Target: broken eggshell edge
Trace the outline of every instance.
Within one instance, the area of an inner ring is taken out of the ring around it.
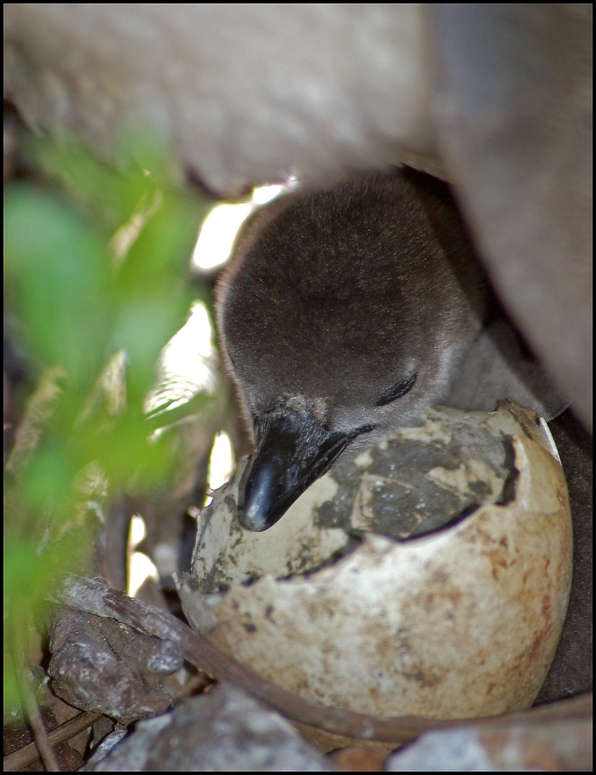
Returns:
[[[310,701],[376,715],[418,715],[433,718],[460,718],[493,715],[531,706],[555,654],[566,611],[572,571],[572,532],[566,485],[561,466],[543,446],[523,436],[512,438],[518,476],[514,501],[503,505],[487,504],[451,528],[403,543],[374,534],[365,536],[360,546],[333,565],[305,576],[280,581],[267,574],[249,586],[232,586],[226,594],[201,595],[187,576],[179,587],[188,620],[222,650],[260,673],[264,678]]]

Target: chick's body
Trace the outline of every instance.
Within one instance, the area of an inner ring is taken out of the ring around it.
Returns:
[[[324,473],[343,451],[372,444],[431,405],[445,399],[458,365],[482,330],[487,311],[488,295],[484,278],[445,185],[427,175],[404,169],[391,174],[361,177],[328,190],[288,195],[257,215],[241,234],[234,261],[218,288],[218,326],[225,355],[258,446],[247,472],[239,502],[244,525],[257,531],[271,526],[312,482]]]

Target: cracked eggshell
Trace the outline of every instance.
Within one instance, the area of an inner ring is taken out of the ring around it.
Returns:
[[[572,533],[566,486],[561,466],[539,441],[518,434],[512,440],[516,470],[515,500],[505,505],[487,504],[454,526],[403,543],[370,533],[356,549],[339,561],[307,576],[278,580],[268,573],[249,586],[233,586],[223,595],[199,595],[182,588],[183,603],[191,621],[214,643],[273,682],[311,701],[377,715],[418,715],[436,718],[457,718],[493,715],[530,706],[554,657],[566,611],[572,568]]]
[[[323,528],[317,524],[317,516],[322,505],[333,501],[338,491],[338,484],[329,475],[319,479],[304,493],[279,522],[262,534],[246,530],[240,525],[237,513],[237,491],[248,457],[239,463],[229,483],[215,492],[213,502],[200,513],[197,519],[197,536],[192,563],[192,575],[200,593],[208,593],[253,580],[267,573],[282,577],[311,570],[320,566],[337,552],[341,552],[351,542],[349,537],[342,528]]]

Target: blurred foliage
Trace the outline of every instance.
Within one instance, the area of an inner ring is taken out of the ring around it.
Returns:
[[[192,299],[187,282],[188,264],[199,226],[211,203],[168,187],[167,161],[160,150],[136,140],[134,151],[135,164],[120,173],[105,166],[77,146],[36,141],[29,152],[33,165],[41,171],[40,181],[8,183],[5,193],[5,303],[8,315],[18,322],[19,346],[26,352],[37,388],[30,400],[5,473],[5,712],[17,701],[10,657],[21,665],[29,658],[27,640],[32,620],[43,610],[44,602],[65,572],[83,570],[93,548],[89,514],[91,502],[98,510],[103,496],[133,486],[136,492],[146,492],[166,482],[177,463],[167,436],[148,442],[150,428],[143,414],[143,402],[155,378],[155,365],[162,347],[184,322]],[[124,396],[118,395],[118,380],[110,387],[109,370],[119,358],[124,367]]]

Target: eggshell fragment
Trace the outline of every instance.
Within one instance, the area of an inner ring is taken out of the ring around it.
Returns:
[[[232,585],[225,594],[195,595],[184,603],[195,625],[218,646],[268,679],[308,700],[376,715],[418,715],[436,718],[459,718],[497,714],[531,705],[552,662],[566,612],[572,568],[572,533],[567,491],[562,470],[530,418],[512,406],[506,420],[516,432],[512,445],[517,476],[514,500],[506,504],[488,503],[450,528],[403,542],[367,532],[359,546],[340,560],[306,576],[278,579],[268,572],[249,586]],[[199,583],[206,564],[194,564],[195,581]]]

